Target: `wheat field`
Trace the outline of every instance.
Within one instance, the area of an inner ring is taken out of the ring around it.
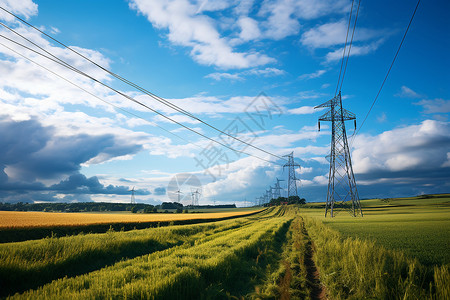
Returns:
[[[256,211],[235,211],[207,213],[200,213],[178,214],[169,213],[147,214],[140,214],[88,213],[61,213],[39,212],[26,212],[4,211],[0,211],[0,228],[14,228],[35,227],[58,226],[72,226],[98,224],[119,223],[160,222],[189,220],[196,219],[219,219],[249,214]]]

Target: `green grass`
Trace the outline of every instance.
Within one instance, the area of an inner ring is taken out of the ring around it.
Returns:
[[[339,232],[322,223],[318,218],[306,218],[306,226],[316,247],[315,260],[320,272],[321,281],[326,285],[329,296],[333,299],[448,299],[450,292],[449,286],[450,276],[449,266],[444,266],[431,268],[421,265],[416,259],[408,257],[402,251],[389,250],[381,246],[377,246],[373,241],[343,237]]]
[[[285,208],[279,208],[270,213],[258,218],[254,217],[249,222],[238,227],[227,230],[219,230],[203,237],[176,247],[127,260],[99,270],[75,277],[56,280],[36,290],[31,290],[21,295],[16,295],[15,298],[36,299],[56,298],[61,299],[97,299],[112,298],[135,299],[139,298],[154,299],[198,299],[202,297],[212,299],[226,299],[231,295],[241,297],[251,292],[255,284],[259,282],[269,261],[270,253],[277,250],[274,246],[284,239],[288,227],[293,217],[289,215]]]
[[[112,231],[101,234],[84,234],[59,238],[55,237],[32,241],[0,244],[0,290],[3,296],[24,299],[262,299],[308,299],[317,293],[317,283],[312,284],[311,256],[318,267],[322,283],[326,285],[329,299],[450,299],[450,274],[448,262],[449,215],[448,196],[424,199],[363,200],[365,217],[354,218],[342,211],[334,219],[323,217],[324,212],[319,203],[314,209],[303,206],[285,206],[270,208],[251,216],[211,223],[144,229],[125,232]]]
[[[362,201],[364,217],[353,217],[343,211],[338,214],[333,218],[323,218],[323,211],[310,210],[308,214],[317,217],[332,228],[337,230],[347,237],[354,237],[372,240],[389,249],[403,250],[409,256],[418,258],[421,263],[429,266],[446,264],[450,264],[450,195],[438,195],[425,199],[421,197],[390,199],[386,202],[379,199],[367,200]]]

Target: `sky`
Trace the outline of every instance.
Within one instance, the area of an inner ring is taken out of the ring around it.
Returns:
[[[200,190],[199,204],[223,204],[250,205],[280,178],[285,188],[288,171],[280,157],[293,152],[296,162],[302,167],[296,169],[299,196],[309,201],[326,201],[329,165],[325,157],[330,153],[331,134],[330,125],[323,121],[319,132],[317,122],[324,111],[314,107],[331,99],[335,95],[352,2],[347,0],[266,0],[262,1],[206,0],[97,0],[35,1],[29,0],[0,0],[0,5],[96,63],[194,115],[196,119],[180,113],[118,79],[1,10],[1,22],[60,59],[92,77],[87,78],[12,42],[16,41],[33,49],[37,48],[2,25],[0,36],[0,202],[75,202],[88,201],[129,202],[132,188],[138,203],[156,204],[165,201],[192,202],[192,192]],[[385,198],[450,192],[450,62],[448,55],[450,48],[450,2],[443,0],[421,2],[396,61],[373,109],[368,113],[396,52],[417,1],[361,1],[353,42],[341,91],[344,108],[356,114],[358,134],[354,135],[353,120],[346,124],[355,176],[360,198]],[[241,139],[265,152],[234,140],[204,123]],[[221,146],[196,133],[218,140]]]

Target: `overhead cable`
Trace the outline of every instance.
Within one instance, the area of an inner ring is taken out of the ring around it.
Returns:
[[[158,96],[153,93],[111,71],[95,62],[89,58],[72,48],[61,42],[55,38],[47,34],[41,30],[9,11],[2,7],[0,9],[1,9],[42,34],[74,53],[88,61],[109,74],[123,82],[133,87],[156,100],[157,101],[171,108],[176,111],[185,115],[211,128],[216,131],[229,137],[246,145],[282,160],[287,160],[281,156],[277,155],[236,137],[224,131],[217,128],[217,127],[206,122],[189,112],[170,102],[163,98]],[[16,32],[4,24],[0,24],[3,26],[14,32]],[[33,43],[36,46],[43,50],[43,49]]]

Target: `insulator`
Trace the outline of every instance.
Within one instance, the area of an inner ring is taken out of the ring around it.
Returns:
[[[356,119],[354,119],[354,125],[356,131],[357,124],[356,123]]]
[[[320,121],[318,121],[318,131],[320,131]]]

